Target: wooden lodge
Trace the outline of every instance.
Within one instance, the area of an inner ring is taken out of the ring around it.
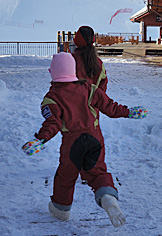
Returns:
[[[159,26],[159,31],[158,44],[161,44],[162,40],[162,0],[147,0],[147,5],[139,11],[133,15],[130,19],[133,23],[134,22],[140,23],[140,33],[142,36],[142,42],[148,42],[147,39],[147,27],[152,26]]]

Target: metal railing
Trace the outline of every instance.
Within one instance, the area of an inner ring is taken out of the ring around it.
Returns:
[[[29,55],[46,56],[50,56],[57,53],[58,47],[58,42],[0,42],[0,55]]]

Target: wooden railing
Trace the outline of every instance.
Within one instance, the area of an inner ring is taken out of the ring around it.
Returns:
[[[73,39],[75,36],[76,32],[74,30],[74,33],[71,33],[71,31],[66,31],[68,32],[63,31],[59,32],[61,31],[57,31],[57,42],[68,42],[66,41],[70,42],[74,40]]]
[[[96,34],[96,45],[106,46],[107,45],[109,46],[113,44],[117,44],[126,42],[130,42],[132,44],[138,44],[139,42],[139,35],[137,34],[121,33],[110,33],[112,34],[104,35],[100,35]]]

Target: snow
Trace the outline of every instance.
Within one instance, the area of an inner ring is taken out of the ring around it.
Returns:
[[[52,217],[48,210],[48,203],[52,193],[53,179],[59,160],[59,149],[61,142],[61,135],[59,134],[47,143],[45,149],[37,154],[29,157],[24,154],[21,148],[24,143],[34,138],[34,133],[38,131],[43,121],[40,110],[40,104],[50,85],[50,76],[48,70],[52,57],[20,56],[0,56],[0,118],[1,122],[0,129],[0,203],[0,236],[43,236],[48,235],[71,236],[75,235],[80,236],[103,236],[107,235],[112,236],[162,236],[162,202],[161,198],[162,194],[162,112],[161,106],[162,102],[162,68],[137,61],[127,60],[120,58],[103,58],[109,80],[107,94],[112,98],[122,104],[132,107],[138,105],[142,105],[148,109],[149,113],[144,120],[123,119],[111,119],[101,114],[100,122],[105,141],[106,151],[106,160],[108,171],[112,173],[115,184],[119,192],[119,204],[126,217],[126,225],[117,229],[112,226],[106,213],[95,202],[93,193],[88,186],[82,184],[80,178],[77,179],[71,214],[70,222],[61,222]]]

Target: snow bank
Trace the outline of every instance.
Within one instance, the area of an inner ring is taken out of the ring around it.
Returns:
[[[107,215],[95,202],[93,193],[87,185],[82,185],[79,177],[76,184],[70,222],[61,222],[53,218],[48,211],[48,203],[52,192],[53,178],[59,162],[59,149],[61,142],[61,135],[59,134],[47,143],[45,150],[28,158],[21,150],[22,144],[34,138],[34,133],[38,131],[44,119],[41,115],[40,107],[43,97],[48,90],[51,79],[48,70],[52,58],[16,56],[0,57],[0,118],[1,122],[0,131],[0,187],[1,191],[0,200],[0,235],[11,236],[35,236],[39,235],[80,236],[104,235],[117,236],[150,236],[161,235],[162,231],[162,206],[161,202],[162,190],[162,173],[161,169],[162,163],[162,111],[161,107],[162,101],[162,68],[139,63],[132,61],[113,58],[103,59],[109,80],[107,94],[116,101],[129,107],[144,105],[149,111],[147,118],[142,120],[124,119],[111,119],[101,114],[100,123],[105,142],[106,154],[105,158],[108,170],[113,175],[114,181],[119,193],[119,204],[126,217],[126,226],[116,229],[112,226]],[[7,95],[7,99],[3,98]]]
[[[0,100],[5,96],[8,94],[8,90],[6,86],[6,83],[2,80],[0,78]]]

